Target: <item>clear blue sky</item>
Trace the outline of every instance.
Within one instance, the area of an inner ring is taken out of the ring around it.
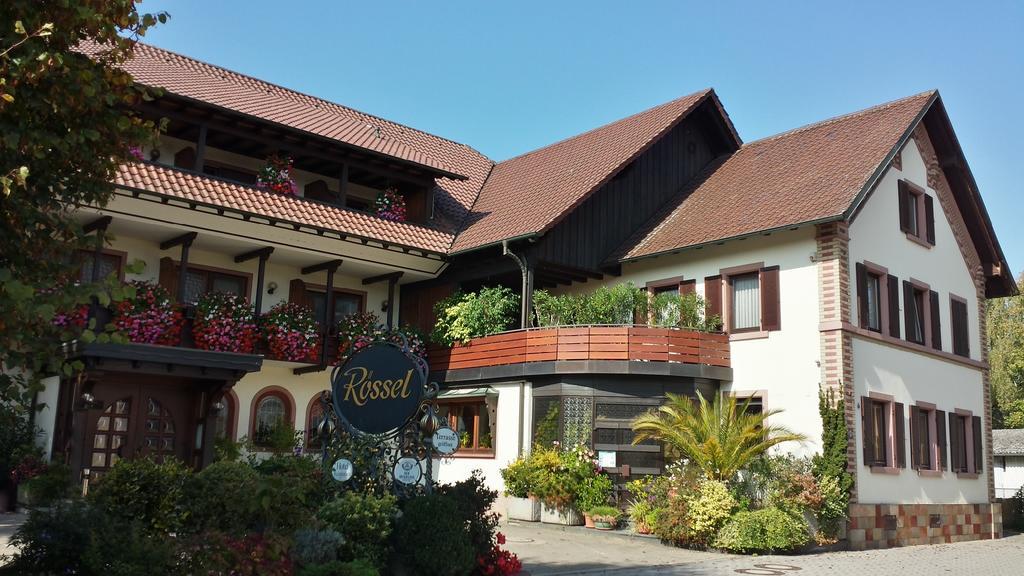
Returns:
[[[499,161],[705,87],[714,87],[745,142],[806,124],[933,88],[939,88],[1015,276],[1024,271],[1024,215],[1021,137],[1024,127],[1024,2],[837,2],[825,8],[819,2],[529,1],[436,0],[432,1],[308,2],[147,0],[141,6],[145,11],[168,10],[172,20],[145,38],[153,44],[459,141]]]

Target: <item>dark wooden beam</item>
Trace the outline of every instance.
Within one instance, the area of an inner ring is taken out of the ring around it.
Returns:
[[[320,372],[326,370],[326,364],[313,364],[306,366],[301,367],[293,369],[293,374],[300,375],[310,373]]]
[[[368,277],[362,280],[362,285],[368,285],[384,281],[399,280],[404,274],[404,272],[398,271],[370,277]]]
[[[195,161],[193,169],[198,172],[203,172],[205,164],[205,153],[207,141],[207,124],[202,122],[199,126],[199,133],[197,143]]]
[[[597,280],[604,278],[601,272],[584,268],[560,264],[548,261],[540,261],[538,264],[538,269],[548,269],[562,272],[575,276],[583,276]]]
[[[112,221],[112,216],[109,215],[100,217],[88,223],[83,226],[83,231],[87,234],[97,231],[105,231],[109,226]]]
[[[340,259],[335,259],[312,265],[305,267],[300,270],[301,274],[306,275],[318,272],[325,271],[332,274],[344,261]]]
[[[160,248],[162,250],[166,250],[178,246],[190,246],[196,238],[198,234],[196,231],[185,233],[162,242],[161,241]]]
[[[236,256],[234,258],[234,263],[240,263],[257,258],[267,258],[273,253],[274,247],[268,247],[256,249]]]
[[[235,256],[234,261],[238,264],[255,258],[259,258],[258,265],[255,301],[254,304],[257,317],[262,313],[262,301],[264,286],[266,264],[270,256],[274,252],[274,247],[265,247]]]
[[[342,162],[340,168],[338,197],[340,206],[345,207],[349,188],[349,164],[346,162]]]

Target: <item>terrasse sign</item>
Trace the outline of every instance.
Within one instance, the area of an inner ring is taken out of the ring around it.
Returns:
[[[379,342],[370,345],[353,354],[344,364],[335,370],[332,379],[332,396],[336,413],[355,429],[366,434],[383,434],[401,428],[417,413],[424,391],[427,372],[399,347],[389,343]]]

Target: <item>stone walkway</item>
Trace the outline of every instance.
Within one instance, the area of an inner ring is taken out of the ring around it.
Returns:
[[[1024,576],[1024,535],[1016,535],[997,540],[859,552],[848,552],[795,556],[742,556],[678,549],[662,545],[655,539],[619,533],[603,533],[581,528],[511,522],[499,528],[508,536],[507,547],[519,555],[529,576],[609,575],[614,576],[730,576],[741,575],[764,576],[812,575],[859,576],[933,576],[937,574],[976,574],[990,576]]]

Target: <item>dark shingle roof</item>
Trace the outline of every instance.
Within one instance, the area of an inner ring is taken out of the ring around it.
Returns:
[[[992,432],[993,450],[993,455],[1000,456],[1006,456],[1017,455],[1024,456],[1024,429],[994,429]]]

